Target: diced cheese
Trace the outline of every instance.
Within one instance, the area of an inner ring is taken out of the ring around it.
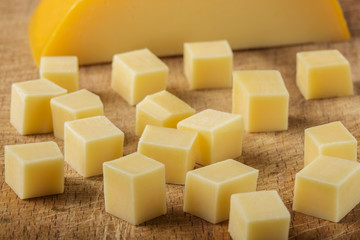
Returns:
[[[139,153],[134,153],[112,161],[103,163],[104,179],[104,186],[105,208],[106,212],[129,222],[134,225],[137,225],[166,213],[166,198],[165,169],[163,164],[145,156]]]
[[[306,99],[312,99],[345,96],[354,95],[351,74],[350,65],[346,58],[337,50],[321,50],[319,51],[299,52],[297,55],[296,83],[300,91],[305,98]]]
[[[19,133],[23,135],[45,133],[53,132],[52,115],[50,105],[50,98],[66,94],[67,90],[57,85],[46,79],[39,79],[37,80],[31,80],[12,84],[11,93],[10,123],[16,128]]]
[[[234,71],[233,88],[233,103],[232,112],[236,114],[240,114],[244,117],[245,130],[249,132],[255,132],[274,131],[287,130],[288,126],[288,117],[289,95],[282,78],[280,72],[272,70],[256,70],[252,71]]]
[[[189,83],[191,89],[221,88],[232,86],[233,53],[227,41],[213,41],[209,42],[202,42],[184,43],[184,71]]]
[[[290,216],[289,212],[276,191],[272,190],[273,191],[264,191],[245,193],[233,194],[231,197],[231,202],[229,224],[229,232],[233,240],[241,240],[245,239],[250,240],[256,239],[279,240],[287,240],[288,238],[290,222]]]
[[[147,124],[159,126],[172,128],[176,128],[178,122],[194,114],[195,110],[183,101],[165,90],[164,90],[157,93],[146,96],[136,107],[136,135],[140,137],[144,129]]]
[[[40,77],[45,78],[66,89],[70,92],[75,91],[79,89],[79,75],[78,58],[75,56],[59,56],[47,57],[43,56],[45,57],[41,57],[40,66]]]
[[[207,165],[230,158],[235,158],[241,155],[242,151],[243,125],[242,115],[223,112],[211,109],[207,109],[181,121],[177,125],[178,129],[185,129],[197,131],[199,135],[199,142],[200,150],[197,162],[203,165]]]
[[[320,156],[313,161],[299,172],[296,175],[294,193],[293,210],[299,212],[320,218],[335,222],[338,222],[360,202],[360,192],[359,188],[360,180],[360,163],[354,161],[350,161],[338,158],[324,156]]]
[[[65,160],[81,175],[85,177],[89,177],[102,174],[102,163],[108,161],[113,160],[122,156],[123,155],[124,133],[119,129],[108,119],[104,116],[97,116],[65,122],[64,139],[64,150]]]
[[[165,165],[166,175],[165,173],[167,183],[180,184],[184,184],[187,171],[191,170],[194,168],[198,150],[197,132],[193,131],[160,127],[149,125],[147,125],[138,143],[138,152],[162,163]]]
[[[357,141],[354,137],[339,120],[338,122],[334,122],[313,127],[305,129],[304,157],[304,166],[308,165],[312,161],[320,155],[335,157],[356,161],[357,159]]]
[[[42,0],[35,11],[30,21],[29,32],[30,45],[35,61],[39,64],[40,56],[54,56],[69,55],[78,56],[80,64],[85,64],[110,61],[114,54],[147,47],[159,56],[182,54],[184,42],[211,41],[222,39],[227,39],[233,49],[256,48],[311,42],[347,40],[350,35],[338,0],[277,0],[273,1],[265,0],[227,0],[225,5],[223,1],[196,0],[183,0],[175,2],[166,0],[138,1],[124,0],[120,1],[108,0],[76,0]]]
[[[64,189],[64,159],[60,150],[55,142],[43,142],[39,143],[33,143],[14,145],[9,145],[5,146],[5,181],[15,192],[19,198],[23,199],[63,193]]]
[[[227,220],[229,217],[230,205],[230,196],[235,193],[256,191],[258,173],[259,171],[246,165],[231,159],[229,159],[217,163],[188,172],[186,178],[184,198],[184,211],[205,219],[205,220],[215,224]]]
[[[51,107],[53,124],[54,134],[55,137],[62,139],[64,138],[64,124],[66,121],[70,121],[104,114],[103,105],[98,95],[92,93],[85,89],[83,89],[74,92],[57,97],[52,98],[50,102]]]
[[[147,95],[152,94],[165,89],[169,70],[167,66],[151,52],[147,49],[143,49],[114,55],[112,65],[111,87],[131,105],[135,105],[146,97]]]

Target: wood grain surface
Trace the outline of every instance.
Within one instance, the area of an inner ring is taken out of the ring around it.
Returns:
[[[288,131],[272,133],[245,134],[243,145],[243,155],[236,160],[260,170],[257,190],[277,190],[291,214],[289,239],[360,239],[360,204],[338,223],[334,223],[292,211],[294,180],[295,175],[303,166],[303,145],[305,128],[338,120],[342,122],[359,141],[360,139],[360,0],[342,0],[341,2],[352,36],[351,40],[345,42],[310,44],[274,48],[239,51],[234,53],[234,70],[276,69],[281,72],[290,95],[289,124]],[[25,200],[20,200],[4,181],[4,145],[38,142],[52,140],[63,150],[63,141],[57,139],[51,134],[24,136],[19,135],[9,122],[10,92],[11,83],[39,78],[38,70],[31,56],[28,43],[27,26],[30,15],[38,3],[38,0],[0,0],[0,7],[0,128],[1,133],[0,160],[0,239],[109,239],[230,239],[227,221],[214,225],[182,211],[184,186],[167,185],[167,214],[138,226],[133,226],[105,212],[102,175],[85,179],[75,172],[69,165],[65,164],[65,194]],[[305,101],[295,84],[295,55],[299,50],[339,49],[350,60],[355,90],[355,96]],[[105,115],[125,133],[124,155],[136,151],[138,139],[135,135],[135,107],[130,106],[110,88],[111,63],[80,67],[80,86],[99,95],[104,104]],[[182,57],[162,58],[170,69],[167,90],[184,100],[198,111],[210,108],[231,112],[231,89],[225,89],[190,91],[184,74]]]

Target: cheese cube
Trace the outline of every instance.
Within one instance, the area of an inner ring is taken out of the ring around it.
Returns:
[[[287,240],[288,238],[290,221],[290,216],[289,212],[276,191],[272,190],[273,191],[262,191],[246,193],[233,194],[231,197],[231,201],[229,223],[229,232],[233,240],[240,240],[245,239],[249,240],[256,239],[279,240]]]
[[[42,56],[40,63],[40,77],[45,78],[66,89],[70,92],[75,91],[79,89],[79,75],[78,58],[75,56]]]
[[[320,156],[313,161],[299,172],[296,175],[294,193],[293,210],[299,212],[320,218],[335,222],[338,222],[360,202],[360,192],[359,188],[360,180],[360,163],[332,157],[324,156]]]
[[[11,97],[10,122],[17,130],[22,135],[46,133],[52,132],[53,128],[52,117],[50,105],[50,98],[66,94],[67,90],[57,85],[46,79],[39,79],[37,80],[31,80],[12,84]]]
[[[178,122],[194,114],[196,111],[183,101],[165,90],[156,93],[151,95],[146,96],[136,107],[136,135],[140,137],[144,129],[147,124],[159,126],[172,128],[176,128]]]
[[[149,125],[147,125],[139,141],[138,148],[138,152],[162,163],[165,165],[166,175],[165,173],[167,183],[180,184],[184,184],[187,171],[194,169],[198,149],[197,140],[197,132],[193,131],[160,127]]]
[[[64,159],[60,150],[55,142],[43,142],[39,143],[34,143],[14,145],[9,145],[5,146],[5,181],[15,192],[19,198],[23,199],[63,193],[64,189]]]
[[[233,54],[228,42],[226,41],[211,41],[207,42],[202,42],[184,43],[184,71],[190,85],[191,90],[192,89],[219,88],[230,87],[232,86],[232,76]]]
[[[305,98],[306,99],[312,99],[333,97],[353,95],[353,85],[351,75],[350,65],[346,58],[337,50],[321,50],[319,51],[298,52],[296,56],[296,83],[300,91]]]
[[[111,87],[123,98],[131,105],[134,105],[138,103],[148,95],[165,89],[169,70],[167,66],[151,52],[147,49],[143,49],[114,55],[112,65]]]
[[[232,112],[238,114],[242,114],[244,118],[245,130],[249,132],[257,132],[276,131],[287,130],[288,126],[288,115],[289,95],[282,78],[280,72],[272,70],[254,71],[235,71],[234,74],[232,103],[233,101]]]
[[[338,121],[330,123],[305,129],[304,166],[305,166],[315,159],[320,155],[335,157],[356,161],[357,159],[357,141],[339,120]]]
[[[188,212],[214,224],[229,219],[230,201],[231,195],[235,193],[250,192],[256,190],[257,180],[259,171],[246,165],[231,159],[230,159],[188,172],[186,178],[184,198],[184,212]]]
[[[139,153],[134,153],[124,157],[104,163],[104,186],[105,210],[109,213],[129,222],[134,225],[137,225],[157,217],[166,213],[166,196],[165,169],[163,164]]]
[[[109,120],[104,116],[96,116],[77,120],[65,122],[64,147],[65,160],[81,175],[85,177],[89,177],[102,174],[102,163],[108,161],[121,157],[123,155],[124,133],[119,129]]]
[[[177,125],[178,129],[186,129],[198,132],[199,136],[199,148],[200,150],[197,162],[203,165],[207,165],[230,158],[235,158],[241,155],[242,149],[243,127],[242,115],[232,114],[210,109],[207,109],[181,121]]]
[[[92,93],[85,89],[83,89],[68,94],[53,98],[50,102],[51,107],[53,124],[54,134],[56,138],[64,139],[64,124],[66,121],[70,121],[104,114],[103,105],[98,95]]]

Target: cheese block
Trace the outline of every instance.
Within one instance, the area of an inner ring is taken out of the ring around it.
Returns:
[[[230,198],[232,194],[256,191],[257,180],[259,171],[253,168],[232,159],[228,159],[223,161],[188,172],[186,176],[184,199],[184,211],[202,218],[214,224],[227,220],[229,218],[230,204]]]
[[[177,1],[155,0],[150,1],[140,0],[106,0],[42,0],[33,14],[29,26],[29,37],[31,50],[35,60],[38,65],[41,56],[54,56],[69,55],[78,56],[80,64],[86,64],[111,61],[114,54],[137,49],[148,48],[158,56],[182,54],[184,42],[209,41],[223,39],[227,40],[233,49],[255,48],[311,42],[347,40],[350,36],[340,5],[337,0],[272,0],[229,0],[225,2],[220,0],[187,0]]]
[[[63,193],[64,189],[64,158],[58,146],[55,142],[49,141],[50,142],[31,143],[27,144],[9,145],[5,146],[5,154],[4,158],[5,168],[5,181],[15,192],[19,198],[24,199],[49,195]]]

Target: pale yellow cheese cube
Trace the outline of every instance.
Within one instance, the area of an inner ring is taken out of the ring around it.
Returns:
[[[104,187],[105,209],[108,213],[127,221],[133,225],[137,225],[167,213],[166,212],[166,195],[165,172],[165,168],[163,164],[139,153],[134,153],[112,161],[103,163],[104,181]]]
[[[211,109],[207,109],[181,121],[177,125],[178,129],[185,129],[197,131],[199,135],[199,157],[197,158],[197,162],[203,165],[207,165],[230,158],[235,158],[241,155],[242,151],[243,125],[242,115],[223,112]]]
[[[40,62],[40,77],[45,78],[66,89],[70,92],[75,91],[79,89],[79,75],[78,58],[75,56],[42,56]]]
[[[108,161],[121,157],[123,155],[124,133],[119,129],[108,119],[104,116],[96,116],[87,118],[65,122],[64,133],[64,150],[65,160],[81,175],[85,177],[89,177],[102,174],[102,163]]]
[[[232,159],[228,159],[211,165],[187,172],[184,197],[184,211],[204,219],[212,223],[218,223],[228,219],[229,218],[230,204],[230,196],[235,193],[250,192],[256,190],[257,180],[259,171],[253,168]]]
[[[63,193],[64,189],[64,159],[60,150],[55,142],[41,142],[39,143],[33,143],[14,145],[9,145],[5,146],[5,181],[15,192],[21,199],[31,198],[43,196]]]
[[[11,95],[10,121],[20,134],[24,135],[33,134],[48,133],[53,131],[52,115],[50,105],[50,99],[67,93],[66,89],[62,88],[46,79],[39,79],[37,80],[31,80],[12,84]]]
[[[357,159],[357,140],[353,136],[340,121],[330,123],[321,125],[305,129],[304,154],[304,166],[308,165],[312,161],[320,155],[335,157],[356,161]]]
[[[320,218],[335,222],[338,222],[360,202],[360,191],[359,187],[360,181],[360,163],[343,159],[325,156],[320,156],[313,161],[299,172],[296,175],[294,193],[293,210],[299,212]]]
[[[162,163],[165,165],[166,175],[165,173],[167,183],[180,184],[184,184],[187,171],[191,170],[194,168],[198,150],[197,132],[188,130],[176,129],[147,125],[138,143],[138,152]]]
[[[64,136],[64,122],[69,121],[100,115],[104,115],[103,105],[99,97],[95,94],[85,89],[83,89],[74,92],[57,97],[51,99],[50,103],[51,107],[53,124],[54,136],[63,140]]]
[[[256,240],[260,239],[273,240],[287,240],[288,238],[290,221],[290,213],[275,190],[269,191],[262,191],[246,193],[233,194],[231,197],[231,201],[229,223],[229,232],[233,240]]]
[[[147,49],[140,49],[142,50],[137,50],[120,54],[113,55],[112,68],[111,87],[123,98],[131,105],[134,105],[138,103],[148,95],[165,89],[169,70],[165,63],[164,63],[151,52]]]
[[[232,112],[238,114],[242,114],[243,118],[244,118],[245,130],[249,132],[257,132],[276,131],[287,130],[288,126],[288,117],[289,95],[280,73],[279,71],[271,70],[255,70],[251,71],[235,71],[233,74],[233,81]]]
[[[230,87],[232,86],[232,82],[233,54],[228,42],[224,40],[222,41],[196,42],[184,43],[184,71],[189,83],[191,89],[221,88]]]
[[[164,90],[157,93],[146,96],[136,107],[136,135],[140,137],[144,129],[147,124],[165,127],[176,128],[178,122],[194,114],[195,110],[186,103],[174,95]]]
[[[321,50],[319,51],[298,52],[296,56],[296,83],[300,91],[305,98],[306,99],[312,99],[333,97],[353,95],[353,85],[351,75],[350,65],[347,59],[337,50]]]

